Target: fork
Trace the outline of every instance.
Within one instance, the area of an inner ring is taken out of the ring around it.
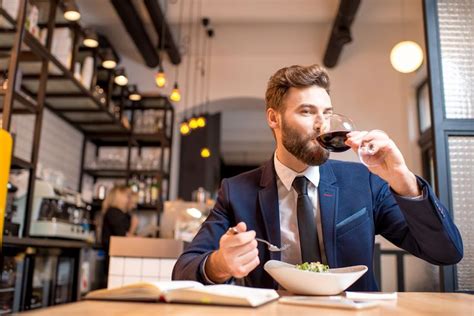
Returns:
[[[288,247],[288,245],[281,247],[276,246],[265,240],[260,238],[254,238],[259,242],[261,242],[266,244],[269,251],[274,252],[280,252],[286,250]],[[236,229],[235,227],[230,227],[227,232],[232,234],[234,235],[239,233]]]

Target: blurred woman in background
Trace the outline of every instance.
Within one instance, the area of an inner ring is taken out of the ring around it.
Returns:
[[[136,219],[132,220],[132,216],[130,212],[133,205],[133,197],[131,189],[127,186],[123,185],[116,185],[108,193],[102,204],[102,234],[101,238],[104,249],[108,255],[111,236],[132,236],[136,229]]]

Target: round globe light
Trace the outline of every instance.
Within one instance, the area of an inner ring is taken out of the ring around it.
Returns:
[[[423,62],[423,52],[420,46],[416,43],[412,41],[403,41],[394,46],[390,54],[390,60],[392,65],[394,69],[402,73],[408,73],[412,72],[416,70],[420,67]]]

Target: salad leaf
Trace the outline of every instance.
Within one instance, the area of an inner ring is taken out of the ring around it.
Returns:
[[[321,263],[319,262],[313,262],[307,263],[309,262],[305,262],[301,264],[296,264],[296,268],[302,270],[308,271],[321,273],[330,271],[329,270],[329,266]]]

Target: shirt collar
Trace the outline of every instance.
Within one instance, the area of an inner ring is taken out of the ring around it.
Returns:
[[[286,166],[279,161],[275,152],[274,157],[274,164],[276,173],[278,177],[288,191],[290,191],[295,177],[303,175],[317,188],[319,184],[320,176],[319,166],[308,166],[303,172],[299,173]]]

